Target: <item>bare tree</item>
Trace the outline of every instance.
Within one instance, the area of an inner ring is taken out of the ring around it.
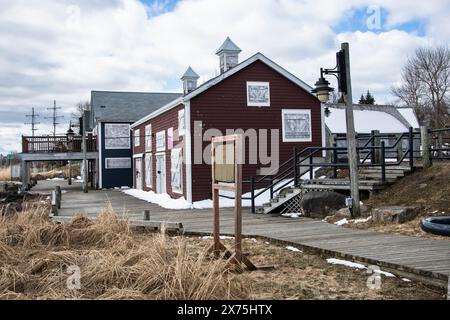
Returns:
[[[408,60],[402,71],[402,86],[392,88],[392,93],[406,105],[413,106],[418,116],[420,122],[428,125],[432,127],[442,127],[449,124],[450,80],[450,50],[446,47],[439,47],[435,48],[421,48],[417,50],[414,56]]]
[[[75,111],[73,112],[72,113],[72,118],[73,118],[78,121],[79,118],[83,116],[84,109],[85,110],[90,110],[90,102],[88,101],[81,101],[77,103],[75,107]]]

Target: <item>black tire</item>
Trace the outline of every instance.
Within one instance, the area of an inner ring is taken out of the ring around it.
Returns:
[[[444,216],[442,217],[432,217],[425,219],[422,220],[420,224],[422,230],[428,233],[429,233],[442,236],[450,236],[450,216]]]

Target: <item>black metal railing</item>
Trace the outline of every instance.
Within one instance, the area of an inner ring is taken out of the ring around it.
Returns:
[[[275,194],[288,186],[300,187],[302,179],[306,174],[313,181],[316,168],[332,168],[332,179],[338,179],[338,169],[345,169],[349,168],[346,137],[337,137],[332,147],[308,147],[298,152],[294,146],[292,156],[281,164],[277,169],[263,176],[259,175],[253,176],[242,182],[250,185],[250,196],[241,198],[251,201],[251,212],[256,213],[255,200],[268,191],[270,192],[270,200],[274,198]],[[380,168],[380,178],[382,183],[386,183],[386,171],[388,167],[398,166],[407,161],[411,171],[415,171],[415,160],[422,160],[421,133],[410,128],[407,132],[396,134],[382,134],[374,132],[370,134],[360,134],[356,137],[357,143],[358,167],[368,168],[373,167]],[[429,130],[431,144],[430,159],[450,159],[450,128]],[[314,162],[314,158],[323,158],[321,153],[327,153],[326,161]],[[266,186],[257,191],[256,187],[262,184]],[[226,198],[232,199],[235,197],[220,195]]]
[[[278,172],[260,177],[252,177],[250,180],[250,197],[246,198],[251,201],[251,206],[252,212],[256,211],[255,200],[270,189],[270,198],[273,199],[275,193],[290,185],[295,187],[299,187],[302,176],[309,175],[310,180],[314,180],[314,172],[316,168],[333,168],[333,178],[337,178],[337,171],[339,168],[344,169],[349,167],[348,159],[341,155],[347,155],[347,146],[339,147],[336,142],[332,147],[308,147],[297,153],[294,147],[293,156],[282,164],[279,168]],[[358,157],[358,167],[381,167],[381,181],[386,183],[386,167],[393,166],[398,166],[408,159],[411,170],[414,170],[414,159],[419,158],[421,154],[417,154],[414,143],[418,136],[420,137],[420,132],[415,132],[411,127],[408,132],[398,135],[393,143],[387,146],[383,139],[392,138],[392,135],[381,134],[361,135],[357,137],[358,143],[357,151]],[[331,153],[331,161],[319,162],[314,162],[315,157],[322,157],[322,152]],[[256,183],[269,182],[266,187],[258,191],[255,190]],[[388,154],[392,156],[395,152],[397,154],[395,161],[386,161],[389,159]],[[409,141],[405,149],[402,141]],[[380,142],[378,146],[376,140]]]

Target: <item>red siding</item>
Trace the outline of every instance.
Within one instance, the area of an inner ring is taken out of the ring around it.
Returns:
[[[194,128],[194,121],[203,121],[203,131],[213,127],[220,130],[225,134],[225,129],[280,129],[280,163],[291,157],[294,145],[299,150],[309,146],[322,146],[322,134],[320,102],[316,98],[263,63],[257,61],[191,100],[191,128]],[[312,143],[282,143],[282,109],[311,109]],[[192,178],[193,202],[211,197],[211,170],[209,165],[192,164]],[[262,81],[270,83],[270,93],[271,107],[247,107],[247,81]],[[259,168],[267,166],[259,164],[255,165],[246,164],[243,169],[243,179],[249,179]],[[244,192],[248,191],[248,185],[244,184]],[[194,155],[194,143],[192,143],[192,152]]]
[[[183,194],[176,193],[172,192],[171,181],[171,150],[168,150],[167,139],[168,135],[167,130],[172,127],[174,131],[178,128],[178,111],[184,109],[184,105],[180,105],[134,128],[132,133],[134,133],[136,129],[140,129],[140,134],[141,138],[139,147],[135,147],[132,154],[145,154],[145,129],[146,125],[151,124],[152,126],[152,169],[153,175],[152,180],[153,188],[147,188],[145,181],[145,157],[144,155],[143,164],[144,174],[142,175],[143,183],[143,189],[146,191],[156,191],[156,159],[155,154],[162,152],[156,152],[156,133],[165,130],[166,134],[166,149],[165,153],[166,163],[166,190],[169,195],[174,198],[178,198],[183,196],[186,197],[186,175],[185,166],[183,165],[182,181],[183,187]],[[184,143],[183,136],[180,136],[178,141],[174,141],[174,146],[179,145]],[[136,181],[134,181],[134,185],[136,186]]]

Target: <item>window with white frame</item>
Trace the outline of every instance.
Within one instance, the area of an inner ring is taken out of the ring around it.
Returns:
[[[139,147],[140,145],[140,129],[136,129],[134,132],[134,145],[135,147]]]
[[[131,163],[131,158],[106,158],[105,161],[105,168],[108,169],[130,169],[131,167],[132,161]]]
[[[145,127],[145,148],[147,152],[151,152],[152,150],[152,129],[151,124],[150,124]]]
[[[182,151],[181,147],[176,149],[171,150],[171,181],[172,191],[178,193],[182,193]]]
[[[166,138],[165,131],[161,131],[156,134],[156,151],[165,151],[166,145]]]
[[[283,142],[312,142],[311,116],[311,110],[287,109],[282,109],[282,120]]]
[[[178,134],[181,136],[185,134],[185,110],[183,109],[178,111]]]
[[[105,125],[105,149],[130,149],[130,124],[119,124],[109,123]]]
[[[145,183],[147,188],[153,188],[152,185],[153,175],[152,177],[153,172],[152,167],[152,155],[150,154],[146,154],[145,157]]]
[[[270,86],[269,82],[247,82],[247,105],[250,106],[262,107],[266,107],[270,106]]]

